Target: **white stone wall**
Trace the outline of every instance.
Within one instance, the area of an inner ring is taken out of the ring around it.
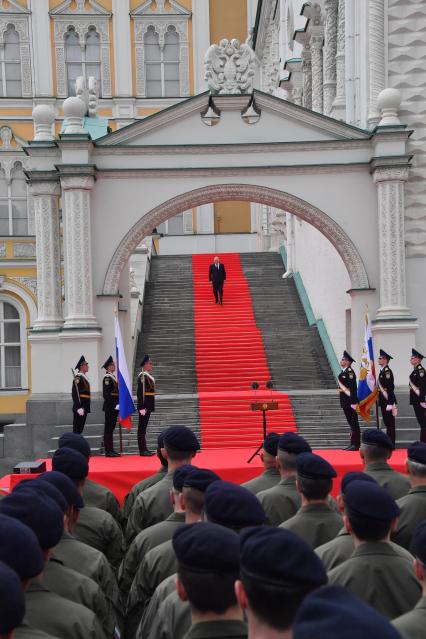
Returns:
[[[350,283],[346,268],[337,252],[328,240],[312,226],[296,219],[295,226],[296,250],[295,255],[295,270],[300,273],[316,319],[323,320],[337,357],[347,347],[346,340],[346,309],[350,308],[350,297],[345,293],[350,287]]]

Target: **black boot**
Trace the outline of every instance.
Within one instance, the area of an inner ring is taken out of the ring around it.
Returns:
[[[138,434],[137,440],[138,438],[139,455],[142,456],[152,456],[155,454],[147,449],[146,440],[146,436],[143,434]]]

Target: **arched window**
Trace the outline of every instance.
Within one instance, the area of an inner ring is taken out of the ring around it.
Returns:
[[[19,388],[22,386],[21,363],[22,333],[21,319],[17,308],[9,302],[0,300],[0,388]]]
[[[178,97],[180,94],[180,84],[179,71],[180,57],[179,36],[174,26],[169,26],[164,37],[164,46],[160,46],[160,39],[158,34],[153,26],[149,26],[144,37],[146,84],[146,91],[147,97]]]
[[[4,46],[0,48],[0,96],[5,97],[22,97],[21,59],[19,35],[14,27],[11,23],[4,34]]]
[[[67,79],[68,95],[71,96],[75,95],[75,84],[77,77],[82,76],[87,80],[90,77],[95,77],[98,83],[99,88],[101,88],[101,55],[100,38],[95,28],[91,27],[87,32],[83,46],[81,46],[79,37],[73,28],[69,29],[65,37],[65,52]]]
[[[0,236],[13,235],[28,235],[28,219],[27,188],[26,179],[21,164],[17,163],[12,170],[10,176],[10,180],[7,180],[4,170],[0,170]]]

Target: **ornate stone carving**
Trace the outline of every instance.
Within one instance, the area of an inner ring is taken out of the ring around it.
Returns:
[[[261,87],[264,92],[273,94],[279,80],[279,30],[275,20],[270,20],[266,33],[261,62]]]
[[[368,17],[369,61],[369,85],[368,108],[368,124],[370,128],[374,128],[378,123],[380,119],[380,114],[377,107],[377,98],[379,94],[385,87],[386,74],[385,59],[385,3],[381,0],[371,0],[368,4],[369,13]]]
[[[33,278],[27,277],[15,277],[14,279],[24,285],[32,293],[34,297],[37,297],[37,280]]]
[[[303,51],[303,105],[305,108],[312,109],[312,67],[310,50],[306,46]]]
[[[28,16],[20,17],[0,14],[0,46],[4,47],[4,35],[9,25],[12,24],[19,36],[20,55],[21,67],[22,97],[32,97],[31,71],[30,48]]]
[[[8,150],[12,149],[11,142],[13,138],[13,133],[9,126],[2,126],[0,129],[0,137],[2,144],[2,150]]]
[[[338,21],[337,42],[336,65],[336,94],[333,105],[333,116],[337,119],[345,120],[346,112],[345,85],[345,20],[346,0],[338,0]]]
[[[241,44],[237,39],[228,40],[223,38],[218,45],[214,44],[210,46],[205,55],[205,80],[207,81],[210,92],[214,94],[243,94],[251,92],[253,84],[253,79],[255,72],[255,55],[253,50],[245,43]]]
[[[336,92],[336,65],[337,43],[338,11],[338,0],[325,0],[325,8],[326,12],[325,29],[324,56],[324,113],[331,116],[332,107]]]
[[[36,246],[34,242],[15,242],[13,246],[13,256],[21,258],[32,258],[36,256]]]
[[[6,255],[6,245],[3,241],[1,244],[0,242],[0,258],[4,258]]]
[[[310,42],[311,48],[312,70],[312,109],[317,112],[323,113],[323,49],[322,51],[323,43],[323,36],[312,36]]]
[[[361,257],[352,241],[339,225],[321,210],[296,196],[275,189],[244,184],[223,184],[196,189],[174,198],[155,208],[141,218],[128,232],[121,242],[110,262],[104,282],[103,293],[108,296],[117,294],[119,278],[123,268],[136,248],[146,236],[150,235],[153,228],[184,210],[188,210],[206,203],[231,200],[257,202],[291,212],[299,218],[313,225],[327,237],[339,253],[346,266],[351,282],[351,286],[358,289],[369,288],[368,276]]]

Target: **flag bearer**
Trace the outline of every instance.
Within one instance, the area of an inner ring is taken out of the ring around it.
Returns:
[[[89,365],[84,356],[82,355],[75,368],[79,371],[74,376],[72,389],[73,411],[73,432],[80,434],[83,432],[88,413],[90,413],[90,408],[91,396],[90,383],[86,375],[89,369]]]
[[[357,393],[357,381],[355,373],[350,365],[355,361],[345,349],[341,361],[341,371],[337,379],[337,389],[340,395],[340,403],[351,431],[350,445],[344,449],[352,451],[359,450],[360,444],[360,430],[357,411],[358,400]]]
[[[105,457],[117,457],[121,455],[113,449],[113,433],[116,426],[119,408],[118,382],[114,374],[116,367],[111,355],[102,366],[106,371],[103,381],[103,397],[104,399],[103,408],[105,415],[104,439]]]
[[[394,377],[392,371],[389,366],[389,362],[393,357],[381,349],[380,349],[378,361],[381,368],[378,378],[378,385],[379,395],[378,399],[381,410],[383,422],[386,427],[386,431],[393,444],[395,445],[395,418],[397,413],[396,404],[396,399],[394,391]]]
[[[151,456],[155,454],[147,449],[146,440],[146,433],[150,416],[155,410],[155,378],[151,375],[152,367],[152,363],[150,357],[146,354],[141,363],[141,371],[138,377],[137,388],[137,409],[139,414],[138,439],[139,454],[142,456]]]

